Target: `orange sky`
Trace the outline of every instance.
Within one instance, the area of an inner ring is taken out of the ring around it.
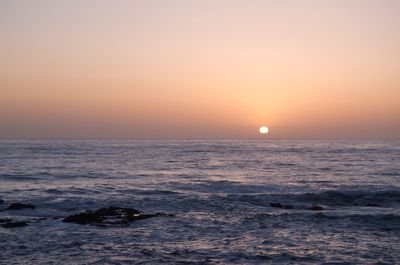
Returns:
[[[181,0],[117,1],[31,1],[5,0],[0,2],[0,138],[257,138],[259,126],[266,124],[270,129],[269,138],[367,138],[400,139],[400,1],[347,0],[327,1],[208,0],[194,1]]]

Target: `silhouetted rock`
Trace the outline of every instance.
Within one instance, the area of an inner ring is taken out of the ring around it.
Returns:
[[[12,220],[13,219],[5,218],[0,218],[0,223],[2,223],[11,222]]]
[[[15,228],[28,226],[29,225],[25,222],[10,222],[0,225],[5,228]]]
[[[294,207],[290,205],[287,205],[279,203],[270,203],[270,206],[275,208],[286,209],[293,209]]]
[[[135,209],[131,208],[111,207],[106,208],[102,208],[95,211],[94,212],[90,211],[69,216],[63,219],[63,222],[70,222],[83,225],[90,224],[100,225],[103,226],[115,224],[128,224],[135,221],[154,217],[159,216],[165,215],[160,213],[154,214],[144,214]]]
[[[308,210],[317,211],[325,210],[324,209],[324,208],[318,205],[313,205],[312,207],[308,208]]]
[[[370,207],[384,207],[382,205],[374,203],[369,203],[365,206]]]
[[[117,216],[122,214],[129,215],[134,215],[141,214],[138,210],[131,208],[110,207],[109,207],[107,208],[103,208],[99,209],[94,212],[96,215],[105,216]]]
[[[0,204],[4,203],[4,200],[0,198]]]
[[[35,209],[36,207],[35,205],[31,204],[27,203],[29,204],[21,203],[14,203],[10,204],[8,208],[4,210],[12,210],[29,209]]]
[[[71,222],[84,225],[85,224],[98,223],[102,223],[104,219],[104,218],[91,212],[85,212],[87,213],[83,213],[72,215],[71,215],[63,219],[63,222]]]

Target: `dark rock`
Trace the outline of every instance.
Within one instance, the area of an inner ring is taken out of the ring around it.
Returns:
[[[4,203],[4,200],[2,199],[0,199],[0,204]]]
[[[10,222],[0,225],[5,228],[15,228],[28,226],[29,225],[25,222]]]
[[[279,203],[270,203],[270,206],[275,208],[286,209],[294,209],[294,207],[290,205],[287,205]]]
[[[128,216],[127,220],[131,222],[139,220],[146,219],[158,216],[160,215],[154,214],[137,214],[139,215],[129,216]]]
[[[308,208],[308,210],[317,211],[325,210],[324,209],[324,208],[318,205],[313,205],[312,207]]]
[[[29,209],[35,209],[36,207],[35,205],[31,204],[27,203],[29,204],[21,203],[14,203],[10,204],[8,208],[4,210],[12,210]]]
[[[92,212],[85,212],[87,213],[83,213],[72,215],[71,215],[63,219],[63,222],[71,222],[82,225],[94,223],[102,223],[104,219],[104,218]]]
[[[155,216],[168,217],[175,217],[175,215],[173,214],[169,214],[161,212],[159,212],[155,214],[157,215]]]
[[[122,214],[129,215],[133,215],[140,214],[140,212],[138,210],[131,208],[110,207],[109,207],[107,208],[102,208],[95,211],[94,214],[102,216],[117,216]]]
[[[368,207],[384,207],[382,205],[374,203],[369,203],[365,206]]]
[[[0,223],[2,223],[11,222],[12,220],[13,219],[5,218],[0,218]]]
[[[105,226],[115,224],[120,224],[127,225],[132,222],[139,220],[146,219],[162,215],[161,213],[153,214],[144,214],[135,209],[131,208],[111,207],[103,208],[93,211],[95,212],[89,211],[69,216],[63,219],[63,222],[70,222],[83,225],[90,224],[101,226]]]

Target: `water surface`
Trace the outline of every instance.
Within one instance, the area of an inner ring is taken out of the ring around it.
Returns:
[[[5,201],[0,208],[4,208],[11,202],[28,202],[37,205],[37,210],[6,211],[0,213],[0,218],[10,217],[20,220],[29,220],[35,217],[49,217],[62,216],[113,205],[136,208],[144,212],[166,212],[177,216],[169,218],[162,217],[139,221],[127,227],[102,228],[72,224],[50,219],[31,224],[27,227],[11,229],[0,228],[0,264],[130,264],[134,263],[153,264],[188,264],[192,263],[215,264],[319,264],[323,263],[346,264],[400,264],[400,141],[249,141],[0,141],[0,197]],[[269,207],[274,201],[292,205],[294,209],[281,209]],[[324,211],[311,211],[307,209],[315,204],[322,206]]]

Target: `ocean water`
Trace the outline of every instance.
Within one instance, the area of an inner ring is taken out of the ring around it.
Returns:
[[[27,227],[8,229],[0,227],[0,264],[400,264],[400,141],[327,141],[240,140],[234,141],[0,141],[0,196],[4,201],[0,208],[5,208],[12,202],[34,203],[38,208],[0,212],[0,218],[11,218],[23,221],[31,221],[41,217],[59,217],[108,206],[132,207],[146,213],[165,212],[176,217],[159,217],[134,222],[129,226],[101,227],[68,223],[52,218],[30,223]],[[295,209],[272,208],[269,203],[291,204]],[[321,212],[307,209],[315,204],[324,208]]]

